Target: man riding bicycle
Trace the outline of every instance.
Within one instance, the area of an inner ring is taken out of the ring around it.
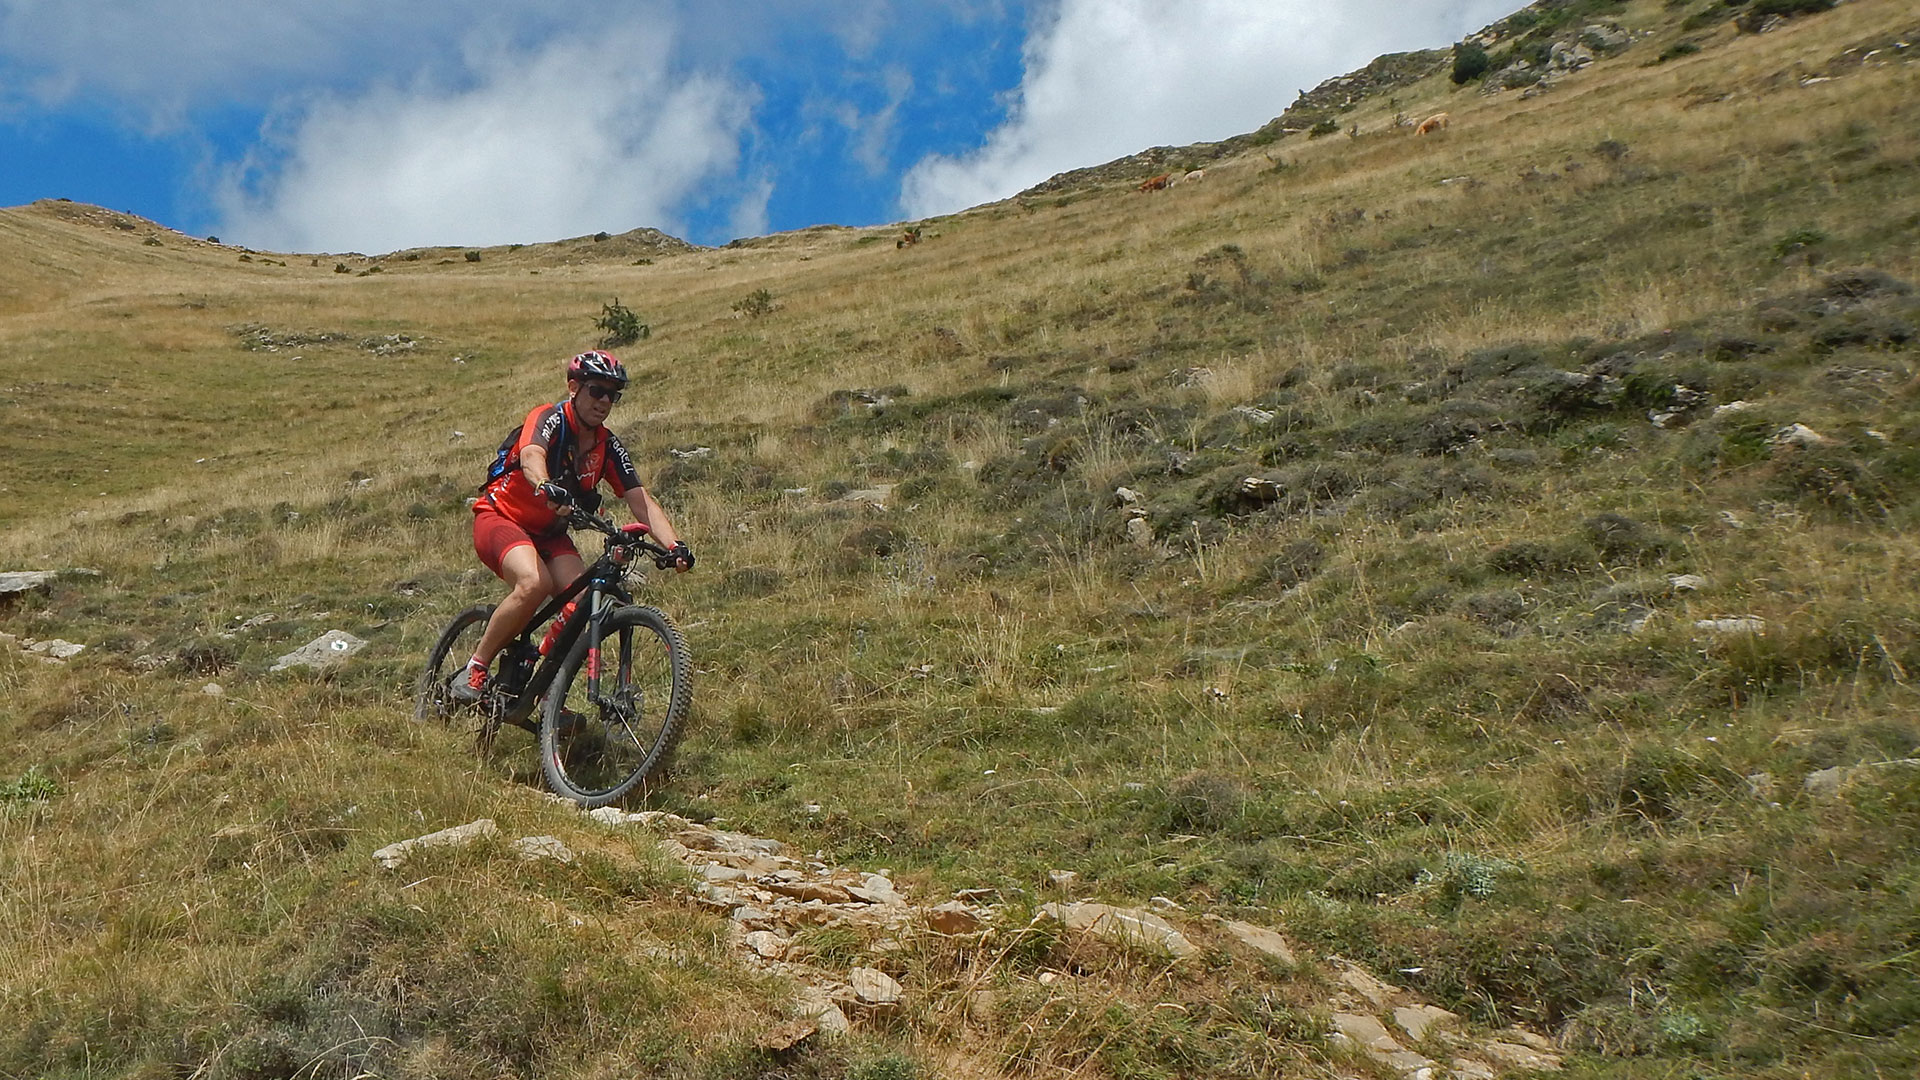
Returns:
[[[535,407],[500,449],[500,455],[474,506],[473,543],[480,560],[508,584],[510,591],[494,611],[468,665],[466,679],[455,679],[451,694],[458,702],[475,703],[485,698],[487,673],[497,653],[521,630],[543,602],[582,575],[586,566],[566,531],[569,507],[597,504],[596,486],[603,478],[661,544],[677,556],[675,567],[682,572],[694,566],[694,557],[661,508],[639,480],[627,449],[603,424],[629,381],[623,365],[608,352],[593,350],[574,356],[567,364],[568,397],[560,402]]]

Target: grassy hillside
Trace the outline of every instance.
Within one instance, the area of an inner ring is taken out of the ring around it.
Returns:
[[[1282,929],[1305,955],[1358,960],[1479,1024],[1551,1031],[1578,1076],[1898,1076],[1920,1066],[1920,768],[1920,699],[1920,342],[1920,20],[1896,0],[1859,0],[1753,35],[1719,2],[1572,5],[1646,35],[1531,98],[1432,76],[1341,112],[1339,134],[1272,140],[1163,193],[1117,178],[924,222],[922,243],[896,249],[897,229],[817,229],[680,252],[645,237],[370,257],[245,252],[57,201],[0,213],[0,569],[86,569],[1,608],[0,785],[0,1076],[625,1076],[740,1077],[1393,1075],[1324,1041],[1329,988],[1308,968],[1165,968],[1016,932],[1070,869],[1082,895],[1134,905],[1153,897]],[[920,896],[998,888],[1002,927],[978,945],[816,933],[814,956],[887,968],[914,992],[901,1014],[786,1053],[755,1048],[795,990],[749,969],[649,839],[605,831],[543,796],[530,740],[510,731],[484,759],[463,733],[408,722],[412,674],[445,617],[498,591],[471,555],[464,504],[501,432],[543,397],[616,296],[653,327],[621,355],[639,378],[613,419],[701,562],[644,590],[687,628],[700,665],[694,726],[658,808],[783,840],[828,862],[886,870]],[[486,816],[587,853],[576,867],[533,869],[502,844],[442,855],[395,875],[368,858],[382,844]],[[332,677],[267,673],[273,658],[335,627],[372,644]],[[88,645],[62,666],[18,647],[53,637]],[[1445,110],[1451,127],[1420,138],[1393,122]]]

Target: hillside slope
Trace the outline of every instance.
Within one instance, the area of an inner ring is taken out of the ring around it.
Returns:
[[[1920,292],[1920,23],[1895,0],[1859,0],[1744,33],[1721,3],[1545,4],[1631,31],[1629,46],[1537,83],[1487,93],[1440,70],[1353,102],[1333,135],[1274,138],[1210,160],[1203,181],[1141,194],[1133,165],[934,221],[904,248],[895,229],[817,229],[656,256],[598,241],[368,257],[241,252],[59,203],[0,211],[0,570],[73,570],[0,606],[0,726],[16,748],[0,792],[0,1076],[1400,1076],[1329,1029],[1359,995],[1339,957],[1457,1014],[1476,1040],[1516,1023],[1550,1036],[1570,1076],[1905,1076],[1920,1066],[1920,774],[1913,671],[1920,670]],[[884,970],[906,989],[897,1008],[856,1013],[852,1034],[775,1049],[799,988],[743,958],[737,925],[643,829],[610,829],[544,797],[530,740],[510,732],[482,756],[466,733],[409,723],[412,672],[447,616],[498,591],[469,553],[464,505],[500,432],[544,395],[615,297],[653,328],[622,354],[638,379],[613,420],[701,560],[643,589],[687,628],[699,666],[695,720],[674,779],[645,808],[781,841],[821,865],[884,873],[915,899],[992,901],[988,927],[961,935],[842,922],[795,929],[784,955],[823,971]],[[1186,961],[1029,924],[1044,903],[1075,898],[1147,906],[1203,943]],[[575,863],[529,862],[498,840],[383,870],[369,856],[391,842],[487,817],[508,837],[558,836]],[[274,658],[332,628],[370,643],[331,675],[270,673]],[[1250,959],[1208,915],[1281,931],[1296,961]],[[1443,111],[1447,129],[1414,137],[1394,119]],[[1436,1034],[1403,1042],[1444,1065],[1455,1049]],[[87,646],[63,663],[29,647],[53,638]],[[1501,84],[1524,55],[1489,44]]]

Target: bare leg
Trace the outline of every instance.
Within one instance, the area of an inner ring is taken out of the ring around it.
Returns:
[[[497,606],[475,651],[475,657],[487,666],[510,639],[521,631],[542,602],[555,591],[554,579],[532,545],[523,544],[507,551],[502,557],[501,572],[510,589],[509,593]],[[574,577],[583,569],[576,556]]]
[[[552,592],[557,593],[565,589],[585,572],[585,563],[578,554],[563,553],[550,560],[546,565],[553,585]]]

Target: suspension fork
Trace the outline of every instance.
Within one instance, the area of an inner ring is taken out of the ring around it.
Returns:
[[[600,684],[600,648],[604,623],[603,612],[608,610],[605,591],[594,589],[590,593],[588,620],[586,625],[587,641],[587,688],[588,700],[597,705],[601,703]]]

